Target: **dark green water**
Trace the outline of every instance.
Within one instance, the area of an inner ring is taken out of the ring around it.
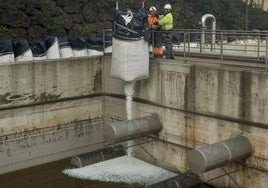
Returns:
[[[65,159],[67,160],[62,160],[30,168],[25,169],[10,173],[0,175],[0,188],[138,188],[138,186],[132,186],[120,184],[111,183],[107,183],[96,181],[82,180],[70,177],[62,173],[62,170],[72,167],[70,163],[70,159]]]

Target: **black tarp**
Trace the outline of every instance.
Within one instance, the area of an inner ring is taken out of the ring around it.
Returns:
[[[25,38],[17,38],[13,39],[13,45],[14,53],[15,57],[21,56],[22,55],[31,48],[30,47],[30,46],[27,39]]]
[[[104,34],[105,47],[111,46],[112,44],[112,30],[108,31],[107,30]]]
[[[82,35],[73,35],[75,36],[70,36],[69,39],[72,49],[77,50],[81,50],[86,49],[87,45],[87,43],[86,38]]]
[[[45,41],[46,47],[48,49],[54,45],[55,44],[57,40],[55,39],[57,39],[56,36],[52,36],[46,35],[41,38]]]
[[[148,17],[146,12],[144,8],[142,8],[132,12],[131,11],[127,11],[125,12],[117,9],[114,18],[113,27],[112,31],[114,37],[124,40],[139,40],[143,38],[148,41],[150,32],[149,30],[147,18]],[[130,20],[128,23],[125,21],[129,19]]]
[[[71,45],[67,36],[60,36],[59,38],[58,36],[59,46],[61,49],[64,48],[71,48]]]
[[[41,39],[29,39],[28,41],[34,57],[41,57],[46,55],[47,48],[46,47],[45,41]]]
[[[12,40],[10,39],[0,39],[0,55],[5,55],[14,53],[13,50]]]
[[[103,36],[101,35],[97,36],[99,35],[94,35],[96,36],[89,36],[88,39],[87,48],[96,50],[101,51],[103,50]]]

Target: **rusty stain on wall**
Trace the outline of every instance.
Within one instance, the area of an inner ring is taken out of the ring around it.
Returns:
[[[102,91],[102,70],[100,66],[99,66],[94,76],[94,80],[93,91],[98,92],[98,91]]]
[[[3,165],[5,166],[9,164],[16,163],[26,160],[33,159],[39,156],[47,155],[56,153],[61,152],[79,147],[85,147],[95,143],[99,143],[103,142],[102,133],[102,128],[103,118],[95,118],[93,119],[77,120],[75,121],[59,125],[52,127],[30,130],[25,130],[21,132],[3,136],[0,137],[0,159],[1,161],[0,168],[0,172],[5,167],[1,167]]]

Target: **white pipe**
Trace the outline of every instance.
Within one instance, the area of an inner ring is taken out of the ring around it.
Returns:
[[[215,17],[211,14],[206,14],[204,15],[203,15],[201,19],[202,27],[201,42],[201,53],[202,51],[204,46],[203,46],[205,42],[205,31],[207,27],[206,25],[206,21],[208,18],[212,18],[213,22],[212,23],[212,35],[211,48],[212,46],[212,49],[215,44],[216,32],[215,33],[216,29],[216,21]]]
[[[119,4],[117,0],[116,2],[116,10],[120,9],[119,8]]]

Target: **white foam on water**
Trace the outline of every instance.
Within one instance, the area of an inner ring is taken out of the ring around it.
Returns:
[[[92,180],[96,180],[104,182],[124,183],[129,184],[150,185],[176,176],[177,174],[159,167],[150,164],[141,160],[128,156],[124,156],[98,163],[80,168],[72,169],[64,169],[63,173],[75,178]]]
[[[132,104],[134,92],[135,81],[131,82],[125,82],[124,89],[126,97],[126,104],[127,120],[133,119],[132,118]],[[131,146],[133,145],[133,141],[128,141],[127,144],[128,147],[127,152],[128,156],[132,156],[133,150],[133,148]]]

